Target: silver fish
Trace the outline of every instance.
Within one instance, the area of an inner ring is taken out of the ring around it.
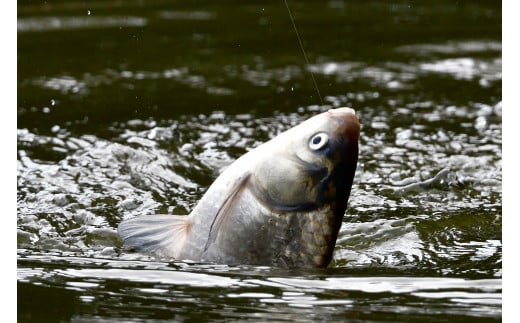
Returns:
[[[357,164],[360,125],[354,110],[350,108],[337,108],[317,115],[290,129],[243,155],[227,168],[213,183],[193,210],[188,216],[162,215],[141,216],[125,220],[118,226],[118,232],[125,245],[142,252],[175,259],[228,264],[244,264],[289,267],[326,267],[332,259],[333,250],[346,208]]]

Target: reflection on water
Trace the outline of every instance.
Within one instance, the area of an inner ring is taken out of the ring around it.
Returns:
[[[134,307],[141,309],[138,315],[153,315],[148,307],[154,303],[153,312],[159,307],[160,316],[187,315],[185,305],[195,301],[201,309],[215,309],[227,305],[234,314],[225,317],[248,318],[247,311],[242,313],[239,308],[254,306],[257,319],[267,319],[273,311],[278,313],[280,319],[290,319],[285,315],[298,313],[298,309],[312,309],[313,317],[336,319],[350,312],[356,312],[359,318],[369,317],[369,312],[387,311],[387,307],[399,300],[399,311],[391,314],[394,318],[405,317],[426,318],[438,315],[488,317],[500,316],[501,292],[501,279],[472,279],[436,277],[410,277],[352,276],[346,271],[336,271],[333,276],[323,270],[295,271],[279,270],[262,267],[234,267],[179,263],[168,263],[127,259],[121,260],[70,257],[27,255],[19,259],[21,264],[34,266],[17,272],[20,285],[31,283],[47,288],[60,288],[73,293],[78,308],[87,308],[93,302],[106,309],[116,310],[119,299],[130,298]],[[46,270],[34,267],[46,263],[63,263],[67,268]],[[211,314],[200,310],[199,315],[210,319]],[[168,306],[179,303],[184,305],[180,308]],[[215,299],[208,299],[212,294],[219,296]],[[126,317],[123,311],[120,318]]]
[[[502,128],[500,10],[492,4],[410,3],[360,2],[293,3],[292,8],[312,64],[305,66],[284,5],[278,5],[170,5],[157,0],[149,3],[109,1],[88,7],[75,1],[65,4],[19,4],[18,29],[18,92],[17,177],[18,317],[28,321],[44,315],[55,320],[212,320],[362,320],[379,321],[500,319],[502,282]],[[151,213],[188,214],[217,175],[240,155],[315,114],[340,105],[354,107],[361,119],[360,158],[349,204],[339,235],[333,262],[328,269],[302,271],[250,266],[219,266],[159,259],[123,251],[115,229],[122,219]],[[314,73],[326,104],[319,107],[309,72]],[[431,21],[444,28],[430,29]]]
[[[131,17],[127,16],[123,17],[118,17],[114,16],[110,17],[90,17],[88,16],[66,17],[51,17],[29,18],[22,18],[17,20],[17,28],[18,32],[38,32],[62,30],[89,29],[93,28],[122,27],[138,27],[146,25],[146,19],[138,17]]]
[[[500,58],[481,60],[465,57],[463,58],[453,58],[434,61],[428,60],[424,62],[415,62],[411,65],[394,62],[387,62],[384,66],[376,67],[372,65],[367,65],[360,62],[328,62],[318,66],[316,65],[310,67],[311,72],[335,76],[337,82],[352,82],[362,79],[369,80],[371,85],[393,89],[413,89],[412,84],[416,83],[418,78],[420,78],[424,72],[446,74],[450,74],[454,79],[469,80],[473,80],[477,78],[481,86],[489,87],[491,82],[501,82],[501,69],[502,63]]]

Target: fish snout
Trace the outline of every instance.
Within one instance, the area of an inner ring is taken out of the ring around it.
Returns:
[[[329,108],[328,113],[334,115],[355,115],[355,110],[351,108],[347,107],[340,107],[342,108],[330,109]]]
[[[360,134],[360,125],[359,120],[354,109],[346,107],[331,109],[327,112],[328,117],[335,123],[335,127],[333,131],[333,135],[336,145],[336,149],[344,157],[353,157],[354,154],[357,160],[358,143]]]

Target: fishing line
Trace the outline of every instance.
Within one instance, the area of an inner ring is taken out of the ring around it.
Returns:
[[[288,4],[287,0],[284,0],[285,5],[287,9],[288,13],[294,29],[301,49],[305,60],[308,67],[310,64],[307,56],[300,36],[298,31],[291,11]],[[324,101],[323,100],[316,81],[312,72],[313,71],[309,71],[317,93],[319,97],[322,104],[323,105],[324,105]]]

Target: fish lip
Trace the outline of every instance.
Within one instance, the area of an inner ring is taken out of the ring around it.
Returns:
[[[327,113],[333,116],[338,115],[343,115],[347,116],[348,115],[352,115],[356,116],[356,112],[353,108],[347,107],[339,107],[341,108],[330,109],[326,112],[329,112]]]
[[[331,143],[331,148],[328,157],[334,165],[340,168],[345,167],[351,169],[348,173],[354,174],[359,154],[360,123],[354,109],[346,107],[334,109],[329,110],[327,114],[328,122],[332,123],[331,128],[333,129],[330,134],[332,140]]]
[[[351,108],[347,107],[340,107],[342,108],[331,109],[327,111],[327,116],[331,119],[342,124],[334,132],[334,137],[339,138],[343,141],[357,142],[359,140],[360,132],[360,123],[357,115],[355,110]]]

